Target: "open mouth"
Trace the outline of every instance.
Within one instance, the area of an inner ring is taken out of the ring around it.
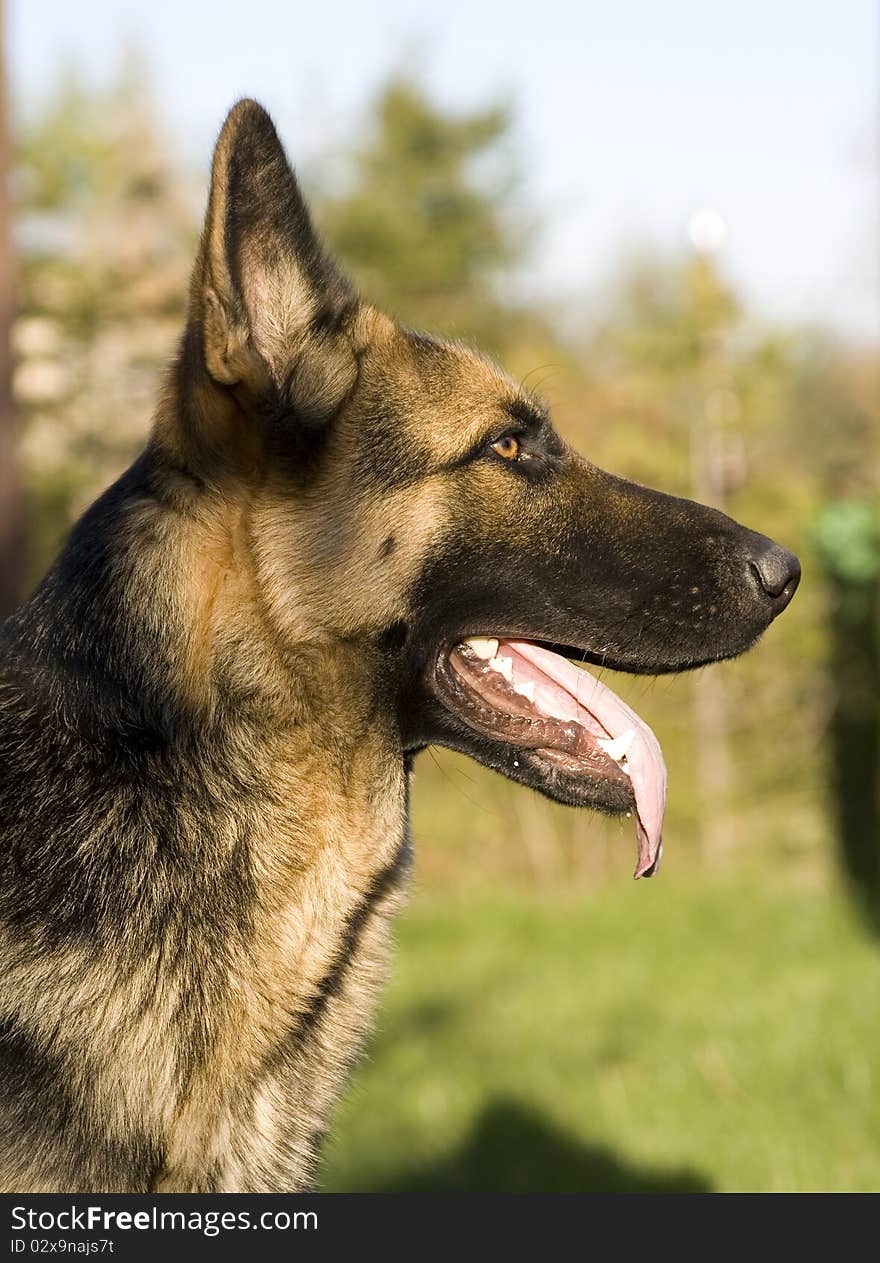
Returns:
[[[610,801],[628,803],[636,818],[638,859],[634,877],[651,876],[657,871],[662,851],[661,833],[666,799],[666,770],[659,743],[648,725],[606,685],[561,655],[530,641],[473,637],[453,645],[441,666],[444,700],[472,729],[496,741],[510,745],[572,778],[581,777],[607,787]]]

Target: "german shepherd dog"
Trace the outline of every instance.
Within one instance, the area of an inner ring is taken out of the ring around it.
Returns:
[[[271,119],[247,99],[229,113],[216,148],[206,220],[191,283],[187,321],[145,452],[80,520],[53,569],[0,631],[0,1187],[5,1191],[297,1191],[309,1188],[328,1115],[363,1039],[387,962],[390,919],[401,903],[410,863],[407,777],[416,752],[440,742],[557,801],[635,817],[641,876],[657,866],[666,772],[651,729],[570,658],[642,674],[684,670],[744,652],[789,603],[800,576],[795,556],[712,509],[635,485],[595,468],[556,435],[543,405],[469,348],[408,331],[361,299],[322,248]]]

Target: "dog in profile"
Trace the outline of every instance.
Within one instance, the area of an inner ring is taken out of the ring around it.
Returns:
[[[557,436],[544,405],[472,349],[407,330],[360,298],[321,245],[271,120],[257,103],[243,100],[229,113],[216,148],[205,225],[192,277],[187,320],[144,453],[86,513],[34,595],[0,628],[0,1187],[5,1192],[297,1191],[309,1188],[327,1119],[364,1037],[387,964],[389,922],[401,903],[410,863],[407,781],[413,757],[431,742],[449,746],[560,802],[635,816],[639,876],[653,873],[659,857],[666,770],[652,731],[605,686],[569,660],[649,673],[685,670],[747,650],[791,599],[800,574],[793,555],[714,510],[629,483],[595,468]]]

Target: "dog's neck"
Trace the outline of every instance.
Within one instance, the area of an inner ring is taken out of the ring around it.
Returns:
[[[251,539],[252,502],[244,495],[212,495],[181,474],[175,495],[168,467],[162,469],[162,497],[154,494],[153,453],[147,452],[91,510],[30,602],[20,611],[18,635],[12,627],[9,635],[43,668],[101,682],[93,697],[107,726],[154,728],[156,737],[188,748],[238,732],[240,738],[277,751],[307,733],[311,750],[320,744],[320,732],[333,731],[334,762],[338,766],[376,731],[394,742],[392,710],[377,695],[376,648],[372,641],[332,634],[304,619],[292,636],[290,626],[280,627],[272,602],[260,585]],[[146,578],[151,594],[150,602],[131,602],[127,592],[142,588]],[[296,608],[296,576],[291,574],[285,609]],[[101,523],[105,549],[95,549],[95,518]],[[114,725],[114,711],[125,712]]]
[[[78,534],[10,632],[31,681],[43,680],[47,708],[74,686],[81,691],[88,730],[78,734],[83,758],[131,766],[89,843],[115,870],[125,917],[95,928],[88,958],[83,957],[81,987],[102,989],[102,1006],[82,1016],[80,1055],[88,1061],[101,1114],[125,1128],[132,1119],[161,1146],[168,1187],[210,1188],[209,1169],[221,1187],[244,1187],[255,1177],[238,1130],[254,1144],[302,1143],[306,1173],[316,1126],[368,1022],[390,913],[406,866],[406,772],[393,725],[366,688],[370,660],[352,644],[280,645],[235,551],[245,545],[206,513],[169,521],[170,509],[150,495],[144,468],[130,473],[92,514],[89,557]],[[126,596],[128,564],[151,576],[154,600],[138,609]],[[186,960],[189,997],[185,1006],[162,971],[167,960]],[[319,1053],[325,1019],[347,1033],[330,1062]],[[24,1005],[37,1003],[28,987],[49,985],[31,970],[18,988]],[[130,1038],[141,1041],[137,1052],[108,1059],[107,1047]],[[139,941],[136,971],[124,943],[133,935]],[[308,1084],[301,1102],[290,1083]],[[262,1132],[244,1119],[259,1112]],[[115,821],[140,822],[121,832]]]

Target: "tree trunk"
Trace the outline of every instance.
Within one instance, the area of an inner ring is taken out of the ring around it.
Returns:
[[[11,147],[7,102],[5,27],[3,4],[0,0],[0,619],[12,610],[19,600],[23,566],[23,539],[22,500],[15,454],[15,415],[12,385],[12,328],[15,311],[15,266],[11,230],[10,190]]]

